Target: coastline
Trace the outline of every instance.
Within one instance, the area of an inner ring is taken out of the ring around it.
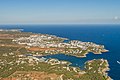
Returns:
[[[68,61],[60,61],[57,59],[50,59],[46,60],[43,58],[35,58],[38,56],[43,56],[57,54],[61,53],[67,55],[69,55],[81,58],[84,57],[91,52],[94,54],[101,54],[102,52],[106,52],[106,51],[103,45],[99,45],[91,42],[84,42],[76,40],[72,40],[67,43],[64,43],[64,40],[67,38],[58,37],[54,35],[42,34],[35,34],[31,32],[27,33],[23,32],[18,33],[11,31],[10,32],[6,31],[5,32],[3,31],[5,33],[1,33],[1,37],[4,44],[6,44],[3,46],[2,44],[1,48],[8,48],[8,49],[12,47],[17,49],[16,51],[3,54],[2,56],[6,57],[10,57],[14,58],[16,55],[17,61],[15,63],[14,61],[12,62],[8,62],[9,64],[13,62],[18,65],[17,66],[18,68],[20,64],[22,67],[18,70],[26,70],[26,66],[27,65],[30,67],[31,67],[33,71],[35,69],[37,70],[46,71],[46,68],[40,65],[41,64],[46,65],[44,66],[49,66],[48,69],[53,67],[51,66],[53,66],[57,69],[62,68],[59,70],[63,70],[64,72],[64,69],[68,71],[68,75],[69,74],[71,70],[73,75],[73,72],[76,75],[80,76],[81,75],[85,75],[82,77],[80,77],[81,79],[85,77],[86,75],[86,73],[92,74],[91,76],[95,76],[93,74],[94,74],[93,72],[89,72],[89,70],[88,71],[80,70],[80,68],[76,67],[70,66],[70,64],[66,64],[70,62]],[[108,70],[108,64],[105,69],[105,70],[103,68],[103,73],[106,74],[106,72],[105,71]],[[33,65],[39,66],[38,65],[38,63],[42,68],[43,69],[39,69],[34,66]],[[12,40],[9,41],[8,37],[9,39],[8,33],[12,37]],[[103,79],[104,78],[101,73],[99,76]],[[94,63],[100,66],[96,63],[100,61],[99,59]],[[24,55],[29,55],[29,54],[33,56],[26,56]],[[7,56],[9,55],[15,55],[13,56]],[[93,68],[96,70],[98,70],[99,69]],[[55,71],[53,70],[52,72],[56,72],[56,70]],[[26,64],[25,66],[22,64]],[[6,40],[6,42],[3,41]],[[65,77],[70,77],[68,76],[67,76]],[[76,77],[75,77],[73,78],[78,78]],[[12,69],[11,67],[10,70]],[[6,43],[7,41],[7,45]],[[104,66],[103,64],[102,66]],[[88,69],[90,68],[86,68]],[[99,74],[98,72],[97,74]],[[4,75],[3,73],[2,75]],[[98,78],[97,76],[96,78]],[[63,67],[60,67],[61,66]]]

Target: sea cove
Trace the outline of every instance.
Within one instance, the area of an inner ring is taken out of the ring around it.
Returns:
[[[119,25],[71,25],[73,26],[69,25],[31,25],[29,29],[29,25],[18,25],[13,27],[14,26],[8,25],[3,27],[5,28],[5,27],[8,28],[20,28],[21,30],[21,27],[23,28],[25,32],[29,32],[40,33],[56,35],[62,37],[68,38],[72,40],[77,40],[93,42],[104,45],[106,46],[104,47],[110,51],[102,54],[100,54],[94,55],[93,53],[87,54],[87,57],[85,58],[79,58],[71,56],[68,56],[70,57],[64,55],[58,54],[59,55],[47,56],[50,57],[57,58],[57,59],[70,61],[71,62],[73,66],[80,66],[84,65],[83,63],[90,60],[95,59],[99,59],[104,58],[102,59],[107,59],[109,64],[110,64],[110,71],[108,72],[110,77],[114,79],[115,80],[119,80],[119,75],[118,75],[120,71],[120,65],[116,62],[119,61],[120,56],[119,51],[119,47],[118,47],[120,44],[119,39],[120,41],[120,30]],[[2,26],[0,26],[1,27],[2,29]],[[23,27],[21,26],[25,26]]]

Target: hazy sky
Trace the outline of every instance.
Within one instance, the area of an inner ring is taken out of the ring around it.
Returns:
[[[35,23],[33,24],[40,23],[76,23],[120,23],[120,0],[0,0],[0,23],[3,24],[16,23],[14,24],[24,23],[22,24],[29,23]]]

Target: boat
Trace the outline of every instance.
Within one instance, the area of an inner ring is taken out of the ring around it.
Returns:
[[[117,61],[118,64],[120,64],[120,61]]]

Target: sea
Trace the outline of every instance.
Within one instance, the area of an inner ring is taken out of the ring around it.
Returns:
[[[60,60],[64,60],[68,61],[72,63],[71,66],[74,66],[82,68],[80,69],[84,68],[84,63],[87,61],[95,59],[104,59],[108,60],[109,64],[110,71],[108,71],[108,75],[114,80],[120,80],[120,64],[116,62],[119,61],[120,61],[120,25],[118,24],[89,24],[91,25],[86,24],[85,26],[85,24],[81,25],[83,24],[78,25],[78,24],[71,25],[67,24],[63,25],[50,25],[46,24],[48,25],[0,25],[0,28],[5,29],[24,29],[25,32],[30,32],[37,33],[48,34],[55,35],[60,37],[69,38],[71,40],[78,40],[86,42],[93,42],[99,44],[104,45],[107,50],[109,50],[110,51],[102,54],[98,54],[96,55],[92,53],[87,54],[87,57],[83,58],[78,58],[74,56],[70,56],[62,54],[53,55],[45,56],[48,58],[56,58]]]

